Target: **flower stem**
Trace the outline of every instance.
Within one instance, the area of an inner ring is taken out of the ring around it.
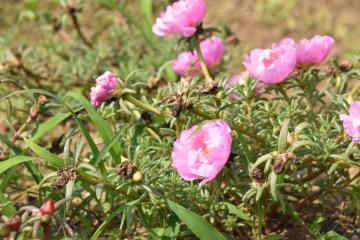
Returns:
[[[199,36],[197,35],[195,35],[195,49],[197,53],[199,60],[200,65],[203,73],[205,77],[206,81],[210,83],[214,81],[211,76],[206,65],[203,55],[201,51],[200,46]]]

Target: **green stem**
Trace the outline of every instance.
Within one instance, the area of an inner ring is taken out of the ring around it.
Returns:
[[[282,95],[286,101],[287,101],[290,105],[291,101],[287,93],[283,87],[284,86],[280,85],[277,87],[278,90]]]
[[[83,182],[93,185],[103,184],[104,187],[109,190],[117,192],[123,195],[132,200],[138,199],[139,197],[139,195],[138,194],[134,192],[129,192],[128,194],[127,190],[121,189],[122,188],[117,188],[114,185],[107,182],[104,182],[99,179],[93,178],[88,176],[82,175],[79,174],[78,179]]]
[[[197,53],[199,60],[201,68],[206,80],[206,82],[208,82],[210,83],[214,81],[209,73],[208,69],[205,62],[203,55],[201,51],[200,46],[199,36],[197,35],[195,35],[195,39],[196,41],[195,45],[195,49]]]
[[[158,115],[161,115],[165,117],[171,117],[171,115],[166,113],[162,113],[161,111],[154,107],[137,99],[130,94],[129,93],[125,93],[122,97],[126,100],[133,104],[137,107],[146,111],[154,113]]]

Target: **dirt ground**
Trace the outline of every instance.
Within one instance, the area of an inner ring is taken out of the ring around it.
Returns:
[[[239,39],[244,43],[246,48],[263,47],[269,46],[272,43],[277,41],[283,37],[288,36],[297,39],[310,37],[316,34],[328,34],[333,36],[336,40],[335,53],[345,52],[345,56],[350,57],[355,54],[360,54],[360,0],[319,0],[315,1],[311,0],[226,0],[222,1],[206,0],[209,7],[209,14],[207,20],[214,23],[219,21],[227,24]]]

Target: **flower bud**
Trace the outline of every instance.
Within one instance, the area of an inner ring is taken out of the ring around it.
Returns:
[[[41,206],[39,211],[42,217],[43,216],[48,215],[52,215],[54,213],[55,209],[55,204],[54,200],[50,199]]]
[[[16,215],[14,216],[7,221],[6,224],[12,232],[13,231],[18,231],[22,223],[22,221],[20,217],[21,216]]]
[[[352,63],[350,61],[344,60],[346,61],[341,62],[339,67],[342,72],[346,72],[345,73],[350,71],[353,67]]]
[[[138,171],[134,173],[133,177],[133,181],[136,182],[141,182],[143,179],[143,174],[139,171]]]

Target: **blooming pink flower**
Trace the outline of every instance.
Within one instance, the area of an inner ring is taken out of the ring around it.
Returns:
[[[250,77],[250,75],[248,71],[244,71],[238,75],[233,75],[226,83],[224,87],[227,90],[235,86],[235,84],[245,85],[246,79]],[[265,88],[266,84],[262,83],[263,82],[258,82],[256,85],[256,94],[259,95],[261,91]],[[229,99],[234,101],[239,99],[239,96],[235,93],[231,93],[228,95]]]
[[[195,68],[195,64],[197,61],[198,60],[196,56],[191,52],[183,52],[178,55],[176,62],[172,65],[172,69],[177,73],[182,76],[191,75],[193,76],[197,74],[197,71],[188,71],[192,68]]]
[[[201,23],[207,12],[207,9],[204,0],[179,0],[166,8],[166,11],[161,13],[160,16],[156,19],[156,23],[154,24],[152,29],[155,34],[159,36],[165,36],[173,34],[179,34],[184,37],[190,37],[195,34],[197,26]]]
[[[182,131],[179,138],[174,142],[174,149],[171,155],[172,157],[172,165],[184,180],[190,181],[198,179],[203,179],[199,185],[203,185],[215,178],[225,165],[230,155],[232,139],[231,134],[231,130],[228,124],[224,120],[208,121],[202,126],[193,126],[192,128]]]
[[[118,87],[121,82],[116,76],[111,73],[111,72],[107,71],[96,79],[96,86],[92,88],[91,89],[91,102],[93,106],[98,107],[105,101],[110,98],[117,87]]]
[[[334,39],[332,37],[328,36],[321,36],[317,35],[311,39],[303,39],[296,45],[297,51],[297,61],[298,65],[314,65],[322,63],[328,56],[331,50],[334,43]]]
[[[271,49],[255,49],[251,51],[249,55],[244,56],[245,60],[243,63],[246,68],[252,77],[265,83],[270,84],[277,84],[285,80],[294,70],[296,66],[296,49],[293,43],[288,39],[286,39],[277,44],[274,44]]]
[[[205,40],[200,43],[200,50],[204,58],[204,61],[208,68],[212,68],[218,65],[221,61],[224,55],[225,50],[224,45],[221,39],[214,36],[210,38]],[[194,76],[199,74],[201,68],[198,56],[195,50],[192,52],[183,52],[179,54],[176,61],[172,67],[175,72],[182,76],[190,75]],[[191,68],[196,71],[190,71]]]
[[[349,136],[353,138],[353,139],[356,143],[360,144],[360,102],[353,102],[350,107],[349,111],[349,115],[345,114],[341,114],[340,116],[340,120],[342,120],[345,133]]]

